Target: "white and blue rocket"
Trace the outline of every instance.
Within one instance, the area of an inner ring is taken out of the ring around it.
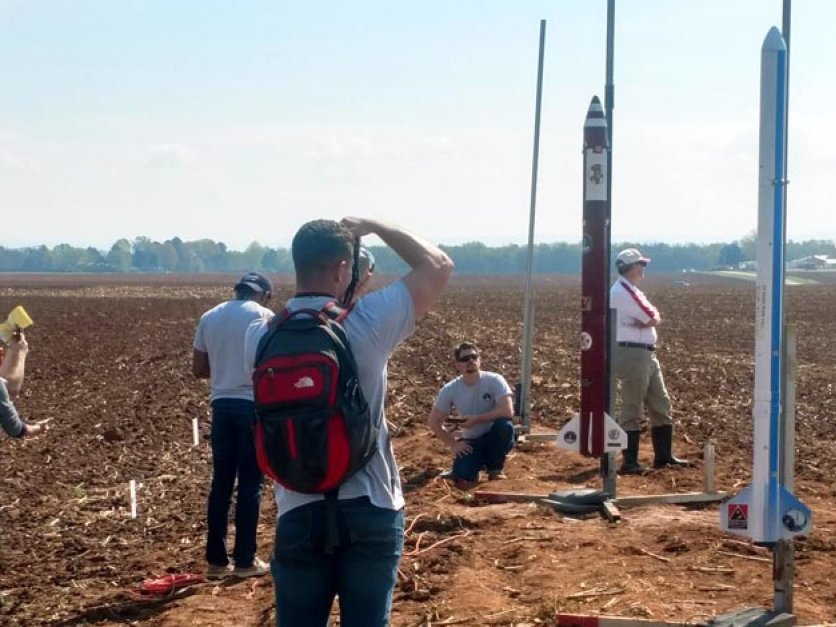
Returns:
[[[781,484],[780,477],[782,446],[781,429],[782,411],[782,359],[784,274],[786,156],[788,84],[787,48],[779,29],[772,27],[762,45],[761,61],[758,214],[755,331],[755,373],[753,406],[754,443],[752,484],[721,506],[721,525],[724,530],[747,536],[757,543],[769,545],[781,540],[808,533],[811,527],[812,517],[810,510]]]

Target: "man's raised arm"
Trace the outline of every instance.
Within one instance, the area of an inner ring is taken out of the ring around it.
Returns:
[[[403,279],[412,297],[416,319],[424,316],[439,296],[448,282],[453,270],[453,262],[448,255],[436,246],[397,227],[361,218],[347,217],[342,220],[342,224],[351,230],[355,236],[360,237],[373,233],[379,237],[410,266],[411,270]]]

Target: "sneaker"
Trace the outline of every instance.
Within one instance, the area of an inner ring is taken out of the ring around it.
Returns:
[[[244,578],[262,576],[269,572],[269,564],[257,557],[255,557],[251,566],[247,567],[235,567],[232,571],[231,575],[240,578]]]
[[[453,481],[454,486],[459,489],[464,491],[468,491],[478,486],[478,480],[474,480],[472,481],[464,479],[459,478],[455,478]]]
[[[205,573],[206,579],[218,579],[223,578],[231,574],[232,569],[231,565],[218,565],[209,563],[207,566]]]
[[[493,470],[488,472],[488,481],[503,480],[507,480],[507,475],[501,470]]]

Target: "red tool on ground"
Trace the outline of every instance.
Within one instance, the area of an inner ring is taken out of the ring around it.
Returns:
[[[205,578],[200,575],[189,573],[174,573],[162,577],[145,579],[134,594],[138,599],[149,600],[154,597],[158,597],[173,596],[177,590],[205,582]]]

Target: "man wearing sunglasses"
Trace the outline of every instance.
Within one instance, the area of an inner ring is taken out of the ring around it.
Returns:
[[[506,458],[514,444],[513,409],[513,392],[506,380],[499,374],[481,370],[480,351],[473,342],[463,342],[454,349],[455,367],[459,375],[441,389],[429,417],[429,426],[439,439],[451,449],[454,455],[452,470],[444,473],[445,478],[452,479],[459,487],[470,487],[478,480],[480,471],[486,469],[489,481],[507,478],[503,471]],[[445,429],[445,421],[457,428]]]

